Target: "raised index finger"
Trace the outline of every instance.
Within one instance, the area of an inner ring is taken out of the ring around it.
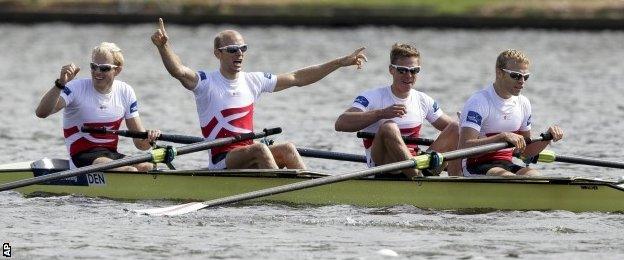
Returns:
[[[165,30],[164,26],[164,22],[162,18],[159,18],[159,27],[162,32],[166,31]]]

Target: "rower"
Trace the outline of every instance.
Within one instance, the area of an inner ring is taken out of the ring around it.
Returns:
[[[183,65],[180,58],[174,53],[165,30],[163,20],[159,18],[159,27],[151,37],[153,44],[157,47],[165,67],[171,76],[179,80],[182,86],[194,94],[203,136],[207,141],[253,131],[253,121],[254,105],[262,93],[282,91],[294,86],[304,86],[314,83],[341,67],[356,65],[359,70],[366,58],[363,52],[364,48],[359,48],[349,55],[331,60],[323,64],[307,67],[293,72],[276,75],[270,73],[256,72],[247,73],[241,69],[248,46],[239,32],[232,30],[226,30],[218,33],[214,39],[213,54],[219,61],[220,66],[218,70],[206,72],[201,70],[195,71]],[[292,143],[275,144],[269,147],[264,144],[246,141],[211,149],[208,155],[208,169],[232,169],[259,168],[274,169],[278,168],[305,169],[303,161]]]
[[[133,88],[126,83],[115,79],[121,72],[124,64],[124,59],[120,48],[114,43],[103,42],[92,50],[90,67],[91,71],[91,78],[74,79],[81,69],[73,63],[63,66],[60,72],[60,76],[42,98],[36,110],[36,115],[42,119],[63,109],[63,123],[65,142],[71,158],[70,167],[81,167],[93,164],[103,163],[122,158],[126,155],[117,152],[118,137],[114,135],[95,135],[84,133],[79,130],[82,126],[91,127],[102,127],[117,130],[124,120],[129,130],[136,131],[146,131],[139,116],[137,99]],[[141,150],[147,150],[151,148],[151,144],[160,134],[160,130],[147,130],[148,134],[147,139],[133,139],[135,147]],[[127,171],[150,171],[154,166],[150,163],[140,163],[135,165],[120,167],[112,170]]]
[[[520,94],[530,76],[529,70],[530,60],[523,52],[516,50],[507,50],[500,53],[496,61],[494,83],[477,92],[470,97],[466,103],[461,114],[461,124],[459,144],[459,148],[464,148],[504,141],[514,144],[516,152],[522,153],[524,158],[538,155],[551,141],[541,141],[527,145],[526,140],[530,139],[531,121],[531,105],[528,98]],[[537,175],[538,171],[530,168],[518,165],[512,162],[514,149],[510,148],[467,159],[465,163],[464,175],[495,175],[502,176],[525,175]],[[563,138],[563,130],[557,125],[549,126],[548,131],[552,136],[555,142]]]
[[[418,138],[424,119],[442,132],[429,148],[429,151],[444,152],[456,149],[458,136],[458,125],[456,121],[444,113],[435,100],[427,94],[413,89],[417,81],[421,66],[421,58],[420,53],[413,45],[396,43],[392,46],[388,70],[392,78],[392,84],[365,91],[356,97],[351,108],[347,109],[336,121],[335,126],[336,131],[351,132],[361,131],[376,134],[374,139],[364,139],[364,145],[366,149],[367,165],[371,167],[406,160],[418,154],[420,148],[413,144],[405,144],[403,137]],[[408,178],[423,175],[418,169],[405,169],[401,172]],[[458,161],[451,162],[448,168],[449,175],[459,175],[459,165]]]

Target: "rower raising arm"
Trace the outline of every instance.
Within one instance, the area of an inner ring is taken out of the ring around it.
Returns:
[[[157,48],[166,69],[170,75],[179,80],[184,87],[189,90],[193,90],[197,85],[199,78],[197,74],[191,69],[184,65],[178,55],[174,53],[171,46],[168,42],[169,38],[166,32],[162,18],[159,18],[159,27],[152,36],[151,39],[153,43]]]
[[[180,58],[173,52],[162,19],[159,19],[159,25],[151,39],[154,44],[158,49],[166,69],[172,76],[180,81],[184,87],[194,93],[203,136],[207,139],[212,140],[216,138],[253,131],[253,120],[254,104],[261,94],[284,90],[293,86],[305,86],[316,82],[341,67],[356,65],[359,69],[367,59],[363,53],[364,48],[359,48],[349,55],[331,60],[323,64],[306,67],[293,72],[276,75],[262,72],[244,72],[242,68],[244,58],[248,47],[240,33],[233,30],[226,30],[218,33],[214,39],[213,54],[219,61],[219,69],[214,71],[193,70],[183,65]],[[305,168],[304,163],[292,143],[280,144],[269,147],[265,145],[248,141],[213,149],[209,152],[208,161],[208,167],[212,169],[235,168]]]
[[[122,70],[124,61],[121,51],[116,44],[104,42],[94,48],[91,55],[91,78],[75,79],[75,77],[80,70],[74,63],[62,66],[59,77],[54,85],[42,98],[36,110],[36,115],[42,119],[63,109],[63,128],[66,145],[74,166],[81,167],[123,158],[123,154],[117,152],[117,137],[112,138],[107,136],[93,135],[80,132],[82,126],[93,127],[104,127],[115,130],[119,128],[124,119],[128,128],[133,131],[145,131],[138,113],[138,104],[135,93],[131,86],[124,82],[115,79]],[[134,145],[141,150],[151,149],[151,144],[160,134],[160,130],[148,130],[148,139],[133,139]],[[146,171],[152,169],[152,163],[144,163],[120,168],[116,170],[133,171]]]

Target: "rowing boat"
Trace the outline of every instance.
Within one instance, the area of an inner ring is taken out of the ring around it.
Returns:
[[[624,212],[624,181],[618,182],[584,178],[566,177],[469,177],[436,177],[421,177],[413,180],[381,179],[362,179],[352,180],[260,198],[253,201],[261,202],[314,205],[331,205],[340,204],[370,207],[383,207],[399,205],[411,205],[421,208],[477,212],[497,210],[564,210],[576,212],[598,211],[603,212]],[[204,201],[232,195],[322,177],[326,175],[313,171],[293,170],[226,170],[220,171],[198,170],[162,170],[145,173],[127,172],[98,172],[50,182],[43,185],[33,185],[16,189],[27,196],[56,195],[72,194],[82,196],[107,198],[125,200],[155,200]],[[0,184],[38,176],[67,169],[67,161],[59,159],[43,159],[38,161],[0,165]]]

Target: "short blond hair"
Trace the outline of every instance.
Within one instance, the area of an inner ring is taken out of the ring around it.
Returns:
[[[499,69],[506,69],[508,62],[513,61],[523,64],[530,65],[530,61],[526,54],[525,54],[521,51],[513,49],[508,49],[499,54],[496,61],[496,68]]]
[[[400,43],[395,43],[392,47],[390,54],[390,60],[391,64],[394,64],[398,59],[403,58],[415,57],[419,59],[419,63],[420,61],[420,52],[414,47],[408,44]]]
[[[221,47],[223,47],[222,45],[224,40],[229,37],[230,38],[242,37],[242,35],[238,32],[234,30],[225,30],[220,32],[215,36],[214,41],[214,49],[216,50]]]
[[[120,48],[114,43],[106,42],[102,42],[97,46],[93,48],[92,53],[92,58],[96,56],[98,54],[111,54],[113,57],[114,65],[121,66],[123,66],[124,62],[124,58]]]

